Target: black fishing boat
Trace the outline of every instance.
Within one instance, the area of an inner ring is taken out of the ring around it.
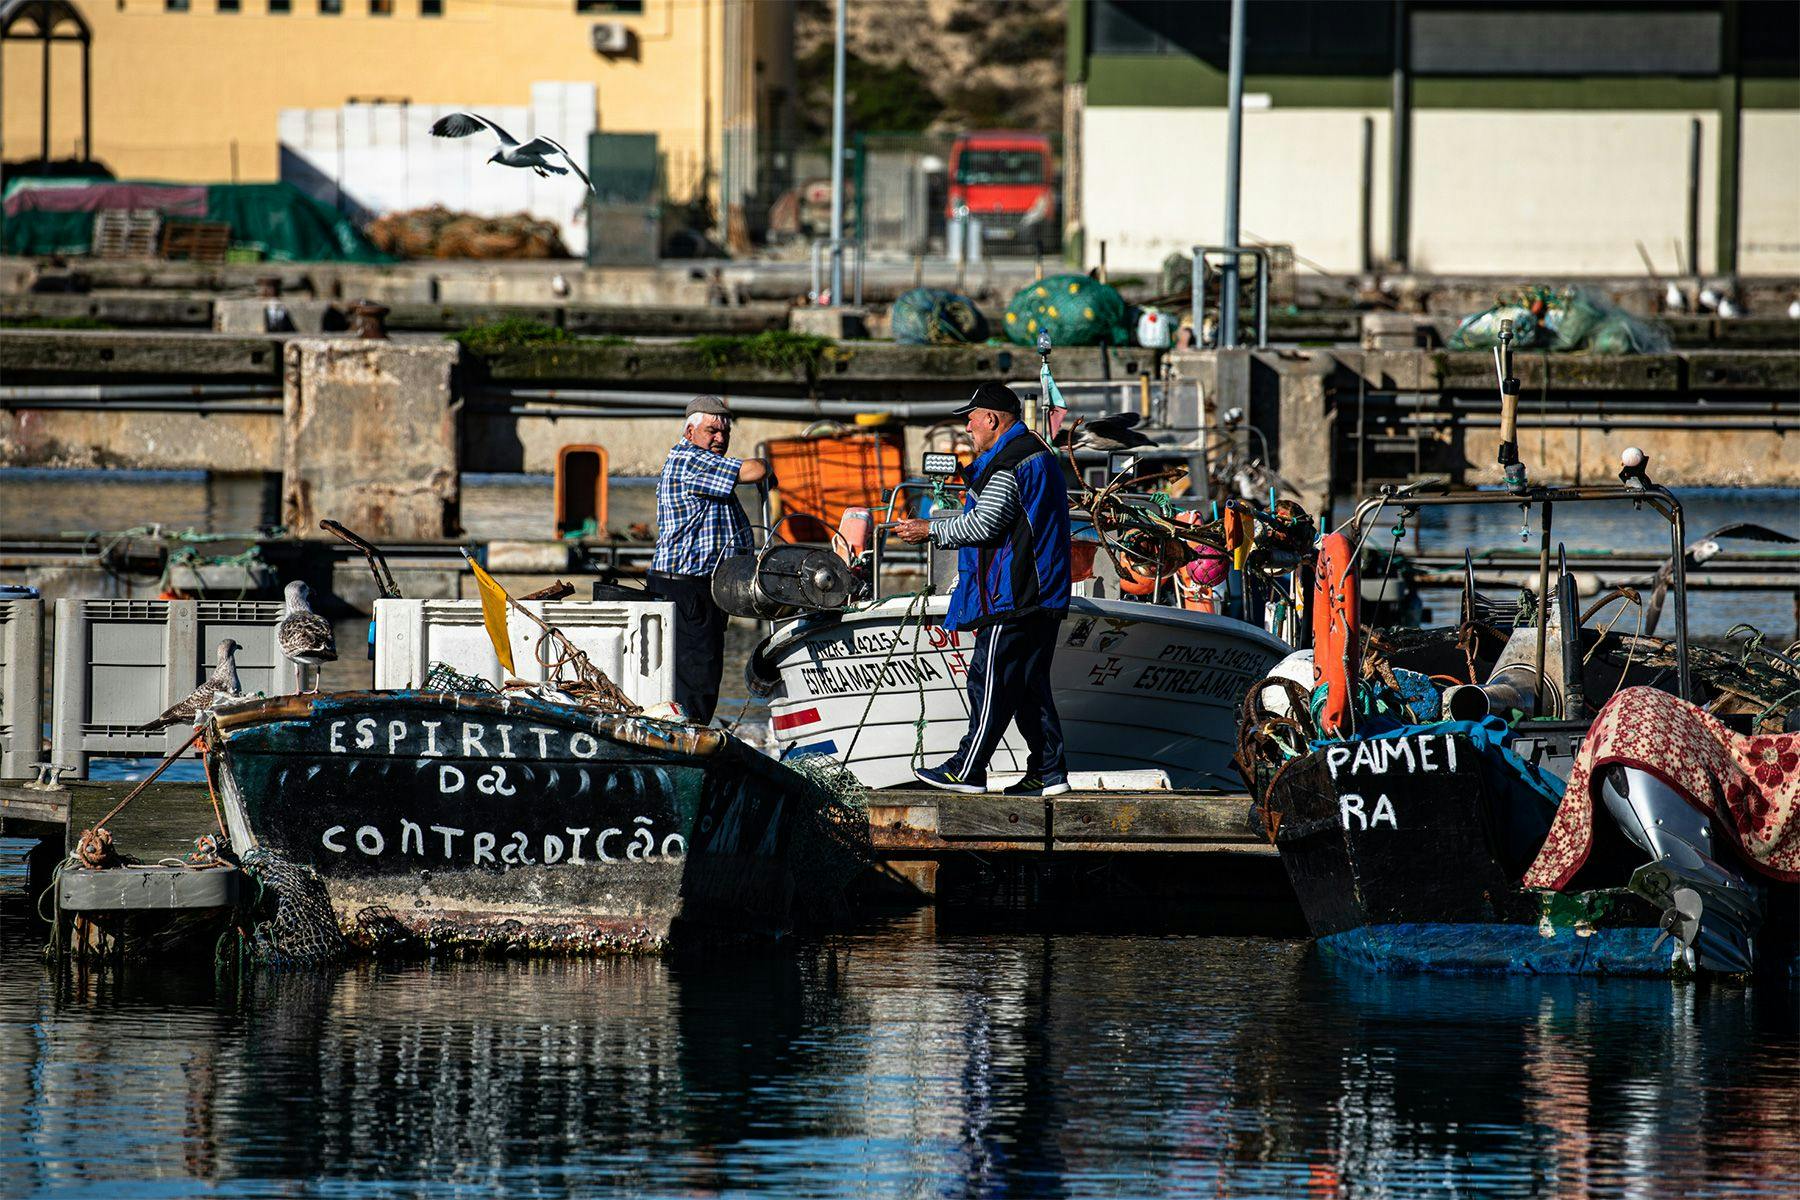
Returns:
[[[1784,726],[1800,682],[1800,664],[1767,653],[1754,667],[1688,645],[1683,512],[1674,495],[1649,480],[1641,452],[1627,450],[1619,486],[1529,486],[1511,448],[1517,385],[1502,354],[1504,490],[1451,495],[1392,488],[1362,503],[1343,531],[1325,539],[1316,570],[1311,685],[1296,683],[1292,664],[1253,691],[1245,707],[1238,761],[1255,798],[1251,817],[1278,849],[1318,946],[1329,954],[1375,970],[1663,975],[1684,972],[1792,971],[1800,900],[1800,738]],[[1372,528],[1398,514],[1400,528],[1427,507],[1481,504],[1517,507],[1541,529],[1536,592],[1507,607],[1477,596],[1472,566],[1465,573],[1462,621],[1446,630],[1359,630],[1356,553]],[[1563,555],[1551,556],[1553,513],[1573,505],[1624,505],[1666,521],[1673,555],[1662,582],[1672,596],[1676,635],[1671,640],[1583,627],[1606,602],[1642,603],[1627,587],[1582,611]]]
[[[345,937],[365,946],[434,952],[474,950],[572,953],[655,949],[692,934],[780,935],[811,918],[828,918],[867,857],[866,817],[813,779],[769,759],[723,731],[583,708],[529,696],[409,690],[278,697],[222,707],[212,713],[206,762],[222,803],[232,851],[254,875],[316,878]]]

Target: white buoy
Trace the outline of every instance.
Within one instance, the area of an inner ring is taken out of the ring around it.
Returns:
[[[1720,302],[1720,296],[1710,288],[1702,288],[1697,297],[1700,307],[1710,310],[1716,310]]]
[[[1800,320],[1800,299],[1796,299],[1789,304],[1787,311],[1788,317],[1791,319]]]
[[[1728,318],[1739,316],[1739,310],[1732,300],[1728,296],[1720,299],[1717,311],[1719,316]]]
[[[1686,304],[1685,298],[1679,287],[1675,283],[1671,282],[1666,285],[1664,297],[1665,308],[1670,311],[1684,311]]]
[[[1643,466],[1645,461],[1645,455],[1641,448],[1634,446],[1629,446],[1621,453],[1621,463],[1624,468],[1635,469]]]

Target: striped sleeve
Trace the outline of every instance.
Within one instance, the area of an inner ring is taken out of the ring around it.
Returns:
[[[1022,511],[1017,479],[1011,470],[995,472],[980,493],[975,507],[950,518],[934,519],[931,523],[931,534],[934,544],[941,549],[997,544]]]

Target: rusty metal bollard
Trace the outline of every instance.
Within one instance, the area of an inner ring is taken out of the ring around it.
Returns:
[[[385,318],[391,310],[387,307],[367,300],[362,300],[351,306],[349,311],[351,319],[351,332],[354,337],[365,339],[387,339],[388,335],[385,325]]]

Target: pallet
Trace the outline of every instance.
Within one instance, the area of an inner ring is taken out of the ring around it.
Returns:
[[[95,214],[91,252],[98,258],[117,258],[149,259],[156,257],[163,217],[157,211],[146,209],[103,209]]]
[[[230,225],[224,222],[182,221],[168,223],[163,230],[161,256],[168,260],[184,260],[205,263],[223,263],[230,249]]]

